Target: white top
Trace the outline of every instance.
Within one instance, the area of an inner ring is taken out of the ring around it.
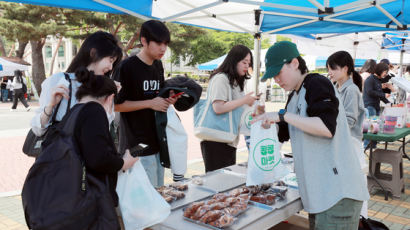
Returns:
[[[45,127],[41,127],[40,118],[41,114],[43,113],[44,107],[48,105],[50,101],[50,96],[53,88],[55,88],[61,79],[61,78],[65,78],[64,73],[60,72],[62,73],[57,73],[49,77],[42,83],[41,87],[42,91],[40,97],[40,107],[35,111],[35,115],[31,121],[31,127],[33,132],[38,136],[40,136],[44,134],[50,124],[50,123],[46,124]],[[77,104],[77,100],[75,96],[78,88],[82,85],[75,79],[75,73],[69,73],[72,84],[71,108],[76,104]],[[68,101],[64,98],[63,98],[59,109],[56,116],[56,121],[61,121],[65,114],[66,114],[66,110]],[[50,118],[51,121],[51,115]]]
[[[22,87],[22,83],[21,83],[17,81],[17,77],[14,77],[13,80],[12,85],[13,89],[21,89]],[[24,77],[22,77],[22,79],[25,85],[26,84],[27,84],[26,78]]]

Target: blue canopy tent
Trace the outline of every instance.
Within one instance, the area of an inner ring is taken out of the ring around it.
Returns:
[[[382,48],[386,49],[400,52],[400,66],[402,67],[400,73],[400,77],[401,75],[402,77],[404,68],[403,67],[403,59],[404,53],[410,51],[410,38],[408,33],[406,32],[399,32],[391,33],[392,32],[383,34],[384,39],[383,40],[382,44]]]
[[[146,19],[153,18],[168,22],[174,22],[201,27],[227,31],[249,33],[253,34],[255,38],[254,48],[255,52],[254,68],[256,75],[255,82],[259,78],[260,48],[260,40],[261,34],[268,34],[277,33],[302,35],[328,33],[346,33],[370,31],[389,31],[406,30],[410,20],[410,14],[404,12],[410,12],[410,2],[402,0],[291,0],[287,1],[281,0],[198,0],[194,1],[182,0],[169,0],[165,1],[145,0],[134,1],[120,0],[76,0],[72,1],[60,0],[5,0],[7,1],[67,8],[114,13],[125,13]]]
[[[200,70],[207,71],[211,71],[215,69],[223,62],[227,55],[228,54],[226,54],[222,56],[205,63],[198,65],[198,69]]]
[[[328,58],[328,57],[319,56],[316,60],[316,68],[326,68],[326,62]],[[367,59],[355,59],[354,62],[355,64],[354,65],[355,67],[359,67],[363,66],[366,60]]]

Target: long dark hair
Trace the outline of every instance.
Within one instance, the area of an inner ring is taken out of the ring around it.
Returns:
[[[89,71],[84,67],[79,69],[75,72],[77,81],[83,84],[78,88],[76,95],[77,100],[81,100],[84,96],[90,96],[96,98],[112,95],[111,94],[117,95],[117,88],[113,80],[106,76],[96,76],[93,71]]]
[[[14,73],[14,77],[18,78],[17,79],[17,82],[20,83],[24,82],[23,81],[22,76],[22,71],[18,70],[15,70]]]
[[[349,53],[345,51],[338,51],[331,55],[327,60],[326,65],[328,68],[335,69],[338,67],[342,68],[346,66],[348,67],[347,73],[350,77],[351,74],[354,83],[359,89],[361,93],[362,91],[362,79],[361,75],[357,72],[355,71],[354,67],[354,63],[353,59]]]
[[[243,60],[249,53],[251,58],[250,67],[252,67],[253,61],[252,53],[251,52],[249,48],[243,45],[235,45],[229,52],[227,56],[221,65],[211,74],[210,79],[214,76],[219,73],[225,73],[228,77],[231,87],[234,87],[235,84],[238,84],[242,92],[244,88],[244,83],[246,79],[250,79],[249,74],[247,72],[245,76],[239,76],[238,72],[237,71],[237,64],[242,60]]]
[[[371,74],[374,74],[375,71],[376,61],[372,59],[370,59],[366,60],[366,61],[362,67],[360,71],[360,75],[361,74],[365,72],[367,72]]]
[[[97,62],[106,57],[116,58],[116,60],[113,64],[113,70],[122,59],[122,49],[119,47],[117,39],[111,34],[103,31],[99,31],[94,33],[87,37],[81,46],[78,53],[74,58],[70,64],[66,71],[72,73],[83,67],[86,67],[92,63]],[[105,75],[109,76],[111,74],[111,70]]]

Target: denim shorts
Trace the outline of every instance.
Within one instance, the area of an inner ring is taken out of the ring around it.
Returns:
[[[313,214],[309,214],[309,218],[310,230],[357,230],[359,223],[361,209],[363,201],[360,201],[346,198],[341,200],[332,207],[324,212]]]
[[[154,187],[159,187],[163,185],[164,185],[164,167],[160,164],[159,153],[156,154],[147,156],[139,157],[144,168],[151,183]]]

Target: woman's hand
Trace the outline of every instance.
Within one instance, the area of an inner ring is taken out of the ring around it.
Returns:
[[[120,82],[114,80],[114,82],[117,88],[117,92],[121,92],[120,91],[122,87]]]
[[[124,164],[123,165],[122,169],[123,171],[127,170],[133,166],[135,162],[136,162],[140,159],[138,157],[134,157],[130,155],[130,153],[128,149],[127,148],[123,157]]]
[[[259,121],[262,121],[262,127],[266,129],[271,127],[269,126],[272,124],[280,121],[279,117],[277,112],[270,112],[268,113],[264,113],[255,117],[251,122],[253,124]]]
[[[69,100],[69,90],[66,86],[62,85],[58,85],[58,86],[52,89],[51,98],[49,103],[48,106],[53,107],[54,107],[61,101],[63,97],[68,100]]]
[[[251,95],[255,93],[251,92],[247,94],[241,99],[243,100],[243,104],[248,104],[246,105],[252,106],[257,98],[257,97]]]

